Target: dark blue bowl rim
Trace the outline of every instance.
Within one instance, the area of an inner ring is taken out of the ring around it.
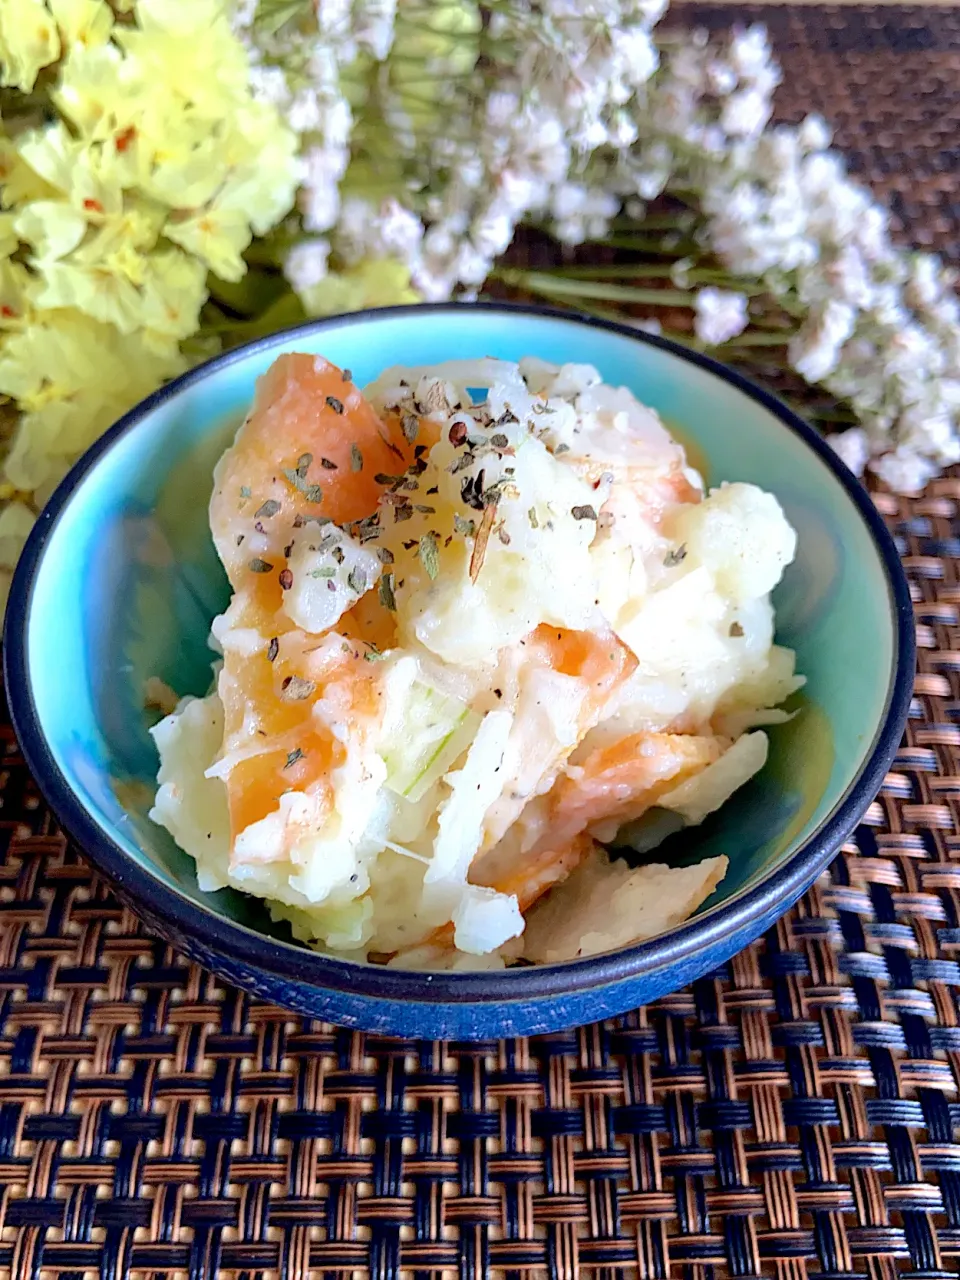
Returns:
[[[692,960],[779,906],[786,911],[836,853],[874,799],[897,752],[912,697],[916,652],[913,612],[909,590],[893,540],[867,492],[819,435],[773,394],[710,357],[625,324],[534,304],[448,302],[380,308],[315,320],[264,337],[216,357],[165,385],[126,414],[83,455],[57,488],[32,530],[12,581],[4,627],[3,666],[11,718],[27,764],[59,822],[99,870],[135,903],[139,899],[176,935],[203,938],[206,948],[260,969],[276,979],[375,999],[461,1004],[539,1001],[582,993]],[[814,833],[758,882],[665,934],[619,951],[560,964],[486,972],[412,972],[337,960],[251,930],[189,900],[134,860],[94,821],[62,775],[48,747],[34,704],[27,641],[28,623],[34,580],[53,528],[81,481],[117,440],[137,427],[155,408],[221,368],[305,334],[404,316],[416,317],[480,310],[510,316],[527,315],[604,330],[660,349],[704,369],[764,407],[812,449],[835,475],[870,531],[885,568],[893,616],[895,652],[884,712],[873,742],[849,788]]]

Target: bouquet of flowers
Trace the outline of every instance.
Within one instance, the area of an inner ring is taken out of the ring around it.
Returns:
[[[4,0],[0,10],[0,588],[4,587],[38,511],[72,461],[121,414],[167,379],[221,348],[311,316],[392,303],[516,291],[654,328],[734,361],[766,351],[825,396],[817,412],[837,451],[858,474],[868,467],[893,489],[911,494],[960,456],[960,322],[953,275],[935,257],[895,247],[884,209],[847,174],[824,122],[813,116],[794,128],[770,123],[779,74],[762,28],[737,31],[720,41],[660,23],[667,0],[127,0]],[[514,264],[510,248],[520,237],[554,247],[541,271]]]

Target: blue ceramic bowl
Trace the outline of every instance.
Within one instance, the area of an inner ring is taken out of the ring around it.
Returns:
[[[910,698],[914,665],[913,612],[895,549],[867,494],[812,431],[770,396],[718,364],[627,328],[532,308],[448,305],[385,310],[317,322],[232,352],[178,379],[133,410],[90,450],[60,486],[30,538],[13,583],[5,626],[5,672],[12,715],[28,763],[62,825],[149,925],[194,959],[261,997],[332,1022],[406,1036],[472,1038],[548,1031],[620,1013],[712,971],[776,920],[824,868],[870,804],[897,749]],[[149,818],[157,760],[142,702],[144,679],[157,674],[180,692],[205,693],[210,678],[209,623],[229,597],[206,523],[212,468],[251,400],[255,381],[281,352],[306,350],[350,368],[361,385],[392,363],[420,364],[479,355],[592,363],[609,383],[628,385],[681,435],[710,482],[743,479],[775,492],[799,535],[799,553],[776,593],[779,640],[795,649],[808,682],[796,719],[771,731],[771,758],[761,774],[669,857],[692,860],[723,851],[732,865],[721,887],[695,918],[668,933],[625,950],[562,965],[494,973],[419,974],[336,961],[302,948],[271,923],[260,903],[234,892],[202,893],[190,861]]]

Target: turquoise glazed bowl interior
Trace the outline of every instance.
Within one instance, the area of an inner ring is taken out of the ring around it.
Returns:
[[[426,1037],[478,1037],[550,1030],[625,1011],[717,967],[781,915],[821,871],[868,807],[896,750],[909,704],[914,658],[910,601],[895,550],[868,496],[815,434],[774,399],[721,366],[627,328],[532,308],[451,304],[377,311],[318,322],[229,353],[174,382],[127,415],[72,470],[38,522],[16,574],[6,618],[4,656],[10,706],[25,755],[55,813],[80,846],[151,926],[201,963],[265,998],[341,1024]],[[364,385],[391,364],[423,364],[483,355],[515,360],[526,355],[595,365],[607,383],[626,385],[681,437],[711,486],[726,480],[750,481],[776,494],[799,536],[798,555],[775,594],[779,641],[793,648],[808,682],[791,723],[770,730],[771,754],[765,770],[701,828],[671,840],[654,856],[680,862],[724,852],[731,866],[719,890],[694,919],[666,934],[619,952],[561,965],[493,973],[411,973],[331,960],[295,944],[257,902],[231,890],[208,895],[198,888],[192,861],[148,817],[157,765],[143,683],[157,675],[181,693],[205,694],[211,681],[210,621],[228,602],[227,584],[210,538],[207,517],[213,467],[251,402],[256,379],[285,351],[320,352]]]

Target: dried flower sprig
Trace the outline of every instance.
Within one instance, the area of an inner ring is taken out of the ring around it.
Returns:
[[[284,80],[292,124],[303,48],[339,50],[340,86],[331,119],[352,121],[334,161],[309,171],[302,198],[314,201],[316,173],[325,174],[324,207],[340,210],[321,225],[304,212],[303,226],[315,233],[287,250],[286,271],[308,311],[331,311],[411,298],[472,297],[485,286],[522,222],[548,227],[565,245],[591,240],[641,251],[670,274],[670,287],[640,287],[586,273],[575,281],[565,270],[499,276],[526,290],[575,305],[688,308],[696,341],[725,350],[780,346],[796,373],[840,399],[853,427],[832,438],[838,451],[858,473],[868,464],[896,490],[915,493],[931,475],[960,458],[960,372],[953,276],[933,256],[904,253],[891,242],[886,212],[864,188],[850,179],[823,122],[813,117],[797,127],[771,126],[773,95],[781,77],[763,28],[755,27],[712,42],[702,33],[654,31],[664,0],[548,0],[535,8],[515,0],[478,5],[457,0],[398,0],[397,5],[358,0],[334,23],[335,4],[292,4],[266,40],[257,21],[248,21],[249,40]],[[690,216],[684,226],[661,227],[648,202],[664,194],[680,197]],[[756,312],[772,301],[782,317],[772,328],[756,325]]]
[[[7,398],[0,493],[0,585],[2,589],[36,513],[72,461],[127,409],[181,369],[203,348],[184,346],[197,332],[209,274],[226,282],[239,280],[247,268],[242,255],[254,235],[263,236],[291,208],[297,183],[296,136],[273,107],[253,100],[246,53],[231,31],[221,0],[138,0],[137,4],[84,0],[13,0],[0,7],[0,61],[4,88],[4,129],[0,139],[0,393]]]

